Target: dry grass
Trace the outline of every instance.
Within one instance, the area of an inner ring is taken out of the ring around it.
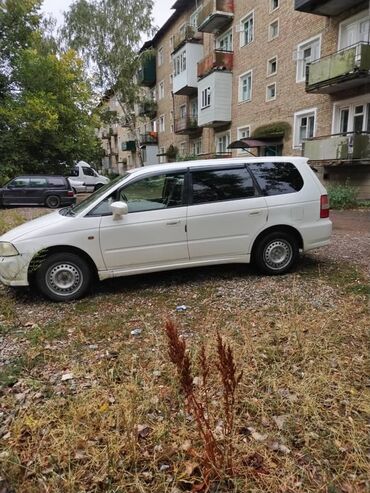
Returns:
[[[167,356],[167,342],[163,324],[169,316],[174,319],[190,351],[191,362],[196,369],[202,343],[208,354],[215,354],[218,332],[231,349],[243,377],[238,388],[236,403],[233,474],[214,483],[212,491],[243,493],[358,493],[368,491],[366,446],[368,406],[366,387],[368,300],[360,286],[366,286],[366,279],[353,267],[325,262],[317,263],[309,256],[294,274],[278,278],[256,277],[249,270],[231,267],[187,271],[111,281],[101,285],[88,299],[66,305],[51,304],[27,292],[0,291],[1,366],[3,387],[0,391],[0,464],[3,483],[21,493],[46,492],[173,493],[190,490],[199,483],[199,461],[194,451],[200,446],[195,420],[188,412],[178,391],[173,366]],[[215,421],[215,434],[222,430],[222,393],[211,396],[210,404]],[[175,307],[180,304],[188,305],[187,311],[177,313]],[[142,328],[141,336],[132,336],[131,329]]]

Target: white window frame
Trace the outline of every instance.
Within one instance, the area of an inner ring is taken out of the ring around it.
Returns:
[[[203,146],[202,137],[198,137],[200,138],[191,141],[192,149],[192,154],[195,155],[201,155],[203,152]]]
[[[165,115],[163,114],[159,116],[158,123],[158,129],[159,133],[164,133],[165,131]]]
[[[276,82],[275,82],[268,84],[266,87],[266,102],[268,102],[276,100],[277,96],[277,86]],[[269,89],[270,87],[274,87],[274,95],[273,97],[269,97]]]
[[[164,80],[163,80],[158,83],[158,101],[164,98],[165,92],[165,85]]]
[[[187,152],[186,147],[187,142],[185,141],[184,141],[180,143],[180,147],[179,150],[180,156],[186,156]]]
[[[205,88],[204,88],[201,93],[201,102],[200,100],[201,106],[201,110],[208,108],[211,106],[212,98],[212,94],[211,87],[209,86]]]
[[[226,137],[227,142],[225,143],[227,144],[225,149],[224,151],[220,151],[220,153],[222,153],[230,152],[231,151],[227,149],[228,145],[230,145],[231,141],[231,132],[229,131],[225,132],[224,132],[217,134],[216,132],[215,135],[215,144],[216,154],[218,154],[219,152],[218,148],[219,140],[225,137]]]
[[[269,0],[269,13],[273,13],[274,12],[280,8],[280,0],[277,0],[278,5],[275,7],[273,7],[273,4],[274,0]]]
[[[349,121],[351,121],[350,127],[353,127],[354,110],[356,106],[363,105],[365,106],[370,103],[370,98],[369,94],[365,94],[360,96],[343,100],[336,102],[333,106],[332,129],[332,133],[335,134],[340,133],[340,110],[345,108],[349,108]],[[347,131],[349,132],[353,131],[353,129]],[[366,121],[366,114],[364,119]]]
[[[227,44],[229,44],[231,40],[231,49],[223,51],[233,51],[233,44],[234,40],[233,33],[232,29],[230,29],[224,33],[216,38],[216,49],[221,50],[223,50],[224,49],[220,47],[220,43],[225,40],[227,40]],[[231,35],[231,39],[230,41],[230,37]]]
[[[267,60],[266,76],[269,77],[271,77],[276,75],[278,71],[278,57],[276,56],[274,56]],[[269,72],[270,64],[273,61],[277,62],[276,63],[276,68],[275,72]]]
[[[245,46],[249,46],[254,41],[255,37],[255,19],[254,10],[252,10],[245,16],[240,20],[239,28],[240,32],[240,48],[244,47]],[[249,42],[245,42],[245,32],[244,25],[250,18],[252,21],[252,38]]]
[[[252,100],[253,84],[253,71],[252,69],[244,73],[239,76],[238,98],[238,102],[240,103],[244,103],[248,102]],[[242,80],[249,75],[250,75],[250,95],[249,99],[242,99],[242,95],[243,91],[242,92],[243,87]]]
[[[244,138],[250,138],[251,134],[251,125],[244,125],[240,127],[237,127],[237,140],[240,140]],[[243,155],[250,154],[245,150],[241,149],[237,149],[237,155]],[[246,137],[241,136],[241,131],[246,130],[244,129],[248,129],[248,136]]]
[[[315,58],[315,60],[319,59],[321,56],[322,34],[310,38],[298,44],[296,50],[296,82],[298,83],[305,82],[306,78],[305,73],[303,75],[303,67],[306,67],[307,64],[302,57],[303,51],[308,47],[314,43],[318,41],[318,58]],[[309,60],[312,61],[314,60]]]
[[[345,27],[355,23],[359,23],[370,19],[369,11],[370,10],[366,9],[349,18],[346,19],[339,23],[338,30],[338,42],[337,49],[339,50],[344,49],[346,48],[342,46],[343,38],[343,30]]]
[[[299,142],[299,128],[298,124],[301,118],[305,116],[307,117],[314,116],[314,124],[313,137],[317,136],[316,135],[317,121],[317,109],[316,107],[314,108],[305,109],[294,113],[294,117],[293,138],[293,148],[296,149],[302,149],[302,143]]]
[[[163,65],[164,59],[164,50],[163,46],[162,46],[158,48],[158,67]]]
[[[277,18],[273,20],[273,21],[269,23],[268,32],[268,41],[271,41],[278,38],[280,34],[280,25],[279,18]],[[274,36],[272,36],[272,27],[276,22],[277,24],[277,34]]]

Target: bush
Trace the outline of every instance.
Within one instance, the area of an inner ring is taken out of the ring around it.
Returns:
[[[330,203],[330,207],[333,209],[346,209],[356,207],[358,206],[357,196],[358,194],[358,189],[350,185],[348,181],[344,184],[333,184],[328,187],[328,192]]]

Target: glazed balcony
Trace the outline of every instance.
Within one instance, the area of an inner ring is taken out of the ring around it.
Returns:
[[[335,16],[340,14],[350,9],[359,5],[365,1],[361,0],[295,0],[295,10],[308,13],[326,16]]]
[[[186,42],[201,43],[203,42],[203,34],[197,31],[195,27],[191,25],[187,25],[184,30],[177,34],[174,38],[174,43],[173,48],[174,52],[181,48]]]
[[[202,129],[198,125],[197,116],[185,116],[174,120],[174,130],[176,134],[183,135],[188,135],[193,136],[198,134],[202,132]]]
[[[229,51],[218,50],[214,50],[213,52],[198,63],[198,71],[197,69],[198,78],[202,78],[214,71],[232,71],[233,67],[233,52]]]
[[[142,117],[147,117],[151,119],[155,118],[155,117],[157,113],[157,102],[153,100],[148,100],[141,102],[138,107],[138,115]]]
[[[209,0],[201,9],[198,15],[198,30],[202,32],[214,33],[225,29],[231,22],[234,16],[234,0]]]
[[[183,46],[174,53],[173,58],[174,67],[173,86],[173,93],[179,95],[187,95],[189,96],[197,92],[197,84],[198,80],[197,73],[197,65],[203,56],[203,45],[198,43],[186,42]]]
[[[310,93],[323,93],[327,94],[345,90],[369,83],[370,79],[370,45],[366,43],[360,43],[319,59],[311,63],[307,67],[306,82],[306,91]]]
[[[310,139],[304,142],[303,149],[303,155],[312,161],[320,161],[324,162],[339,161],[368,160],[370,159],[370,133],[366,132],[361,132],[359,133],[353,133],[335,134],[327,136],[318,137]]]
[[[155,131],[151,132],[150,132],[143,134],[140,135],[140,144],[142,145],[146,145],[151,144],[156,145],[158,142],[158,136],[157,132],[153,132]]]
[[[198,85],[198,100],[201,104],[198,107],[198,123],[200,127],[209,127],[213,128],[226,126],[231,123],[232,93],[232,73],[228,71],[220,71],[214,70],[199,80]],[[205,100],[205,94],[208,94],[209,100]]]
[[[150,87],[154,86],[156,82],[156,60],[155,56],[148,56],[143,62],[142,66],[137,74],[137,78],[138,84],[143,86]]]

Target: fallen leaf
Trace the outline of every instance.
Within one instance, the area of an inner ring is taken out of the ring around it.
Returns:
[[[281,430],[282,430],[284,426],[284,424],[286,420],[289,416],[290,415],[282,415],[278,416],[273,416],[272,418],[275,423],[280,431]]]
[[[67,374],[63,374],[61,378],[61,381],[67,381],[73,379],[73,373],[65,373]]]
[[[138,437],[142,438],[146,438],[150,433],[150,427],[147,425],[138,425],[137,428]]]

